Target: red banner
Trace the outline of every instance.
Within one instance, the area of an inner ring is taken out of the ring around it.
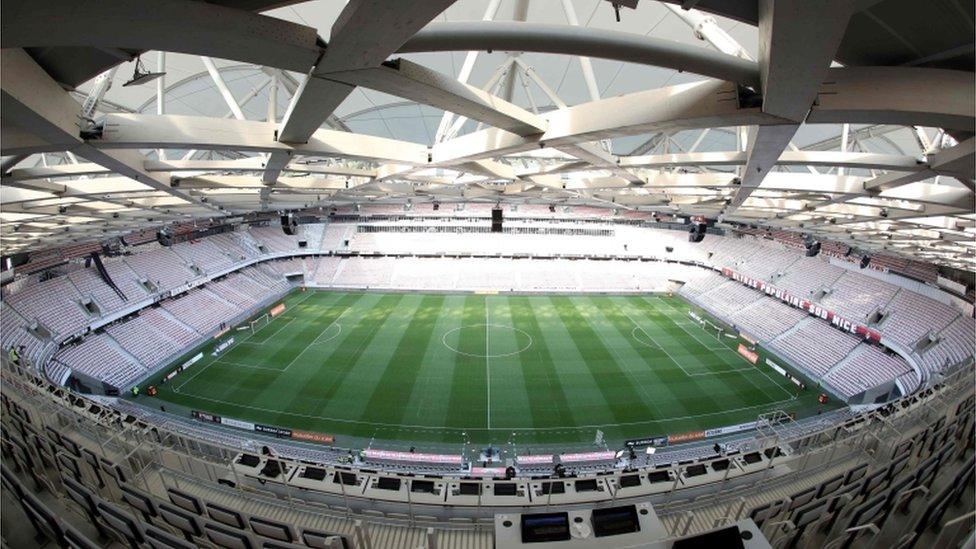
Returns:
[[[705,431],[694,431],[673,435],[668,435],[668,444],[670,445],[701,440],[705,438],[706,434]]]
[[[751,363],[755,365],[759,357],[757,353],[751,350],[744,345],[740,343],[737,350],[739,354]]]
[[[863,325],[852,322],[829,310],[804,298],[800,298],[761,280],[755,279],[735,272],[728,268],[722,268],[722,274],[727,277],[763,292],[793,306],[804,310],[829,322],[838,328],[859,335],[878,344],[881,340],[882,334],[876,330]]]
[[[335,441],[333,436],[314,432],[309,432],[297,430],[292,430],[291,437],[293,439],[318,443],[323,444],[331,444]]]

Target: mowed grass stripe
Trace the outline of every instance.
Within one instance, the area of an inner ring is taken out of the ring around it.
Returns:
[[[228,362],[239,362],[260,363],[268,367],[285,368],[290,363],[283,358],[291,354],[292,359],[327,329],[344,312],[344,307],[335,307],[336,298],[332,296],[308,300],[299,305],[306,310],[301,313],[291,313],[302,317],[284,318],[280,317],[236,346],[226,352],[222,358]],[[306,320],[306,315],[315,315],[311,321]]]
[[[289,404],[283,403],[282,396],[290,394],[294,381],[293,373],[289,370],[288,375],[281,375],[285,367],[306,345],[300,339],[282,338],[264,344],[272,349],[272,357],[280,371],[273,371],[242,368],[238,366],[218,363],[220,378],[214,379],[209,378],[202,380],[202,384],[198,384],[198,380],[194,380],[191,391],[195,395],[224,402],[221,406],[230,406],[242,411],[237,413],[248,419],[272,423],[283,418],[278,414],[253,409],[292,411]],[[310,343],[318,334],[316,330],[325,329],[341,312],[330,307],[323,308],[317,317],[301,323],[291,323],[287,329],[304,332],[308,338],[305,342]],[[343,297],[353,303],[357,298],[353,296]],[[294,424],[294,416],[288,416],[289,424]],[[204,409],[212,409],[213,404],[208,404]],[[312,312],[321,309],[308,309]]]
[[[452,413],[446,418],[445,426],[458,429],[487,429],[487,389],[485,358],[454,353],[452,358],[453,366],[450,378],[450,385],[446,388],[450,392],[448,409]],[[457,343],[457,349],[484,349],[486,344],[483,326],[479,329],[465,329],[465,327],[481,326],[485,321],[485,302],[483,296],[468,296],[464,299]]]
[[[444,296],[433,295],[424,297],[406,325],[394,350],[392,358],[385,364],[383,372],[367,402],[363,415],[363,419],[380,423],[396,424],[402,422],[407,412],[406,404],[417,380],[429,345],[433,344],[433,331],[444,301]]]
[[[530,299],[544,339],[550,349],[558,350],[555,367],[562,385],[571,396],[571,412],[575,421],[565,426],[601,424],[605,425],[612,424],[617,421],[610,406],[599,387],[592,370],[588,366],[586,359],[577,348],[574,342],[577,334],[564,325],[551,297],[531,297]]]
[[[687,376],[664,352],[644,345],[634,337],[635,323],[622,307],[623,303],[616,302],[605,298],[589,298],[588,302],[596,311],[600,318],[594,318],[613,328],[613,332],[605,335],[609,342],[617,348],[624,364],[622,368],[630,371],[636,385],[642,388],[656,414],[650,419],[659,420],[664,418],[699,414],[713,411],[714,407],[708,400],[699,398],[688,398],[689,395],[700,396],[700,387],[693,377]]]
[[[331,308],[325,306],[319,316],[306,323],[290,323],[285,319],[277,319],[265,330],[278,329],[274,324],[280,322],[288,325],[281,333],[292,333],[287,336],[278,336],[273,344],[267,343],[260,347],[260,352],[251,357],[249,347],[236,346],[215,359],[210,357],[211,362],[202,373],[193,379],[193,388],[188,391],[186,386],[180,390],[217,400],[232,400],[238,402],[247,402],[258,399],[285,366],[286,362],[318,334],[320,324],[334,314]],[[264,369],[239,367],[240,363],[252,364],[264,368],[274,368],[279,371]],[[204,392],[195,388],[202,386],[207,388]],[[221,359],[226,359],[228,364],[222,363]]]
[[[315,411],[318,404],[318,399],[310,398],[305,400],[296,392],[296,388],[305,386],[310,378],[326,364],[331,354],[350,334],[350,326],[354,325],[354,311],[362,309],[364,305],[370,308],[375,302],[377,297],[359,293],[333,294],[339,299],[329,302],[332,310],[328,319],[320,325],[322,330],[328,330],[330,325],[339,323],[343,324],[336,338],[326,343],[317,344],[306,352],[302,360],[296,361],[293,357],[289,362],[294,361],[285,374],[280,376],[266,388],[265,394],[255,402],[255,406],[296,413],[309,414]],[[286,420],[290,416],[280,415],[277,420]],[[320,336],[320,333],[306,343],[310,343]],[[303,319],[299,319],[296,323],[300,323]],[[306,311],[312,312],[313,308]]]
[[[724,387],[726,392],[730,387],[736,395],[740,395],[743,406],[748,402],[774,402],[790,398],[792,393],[785,392],[777,385],[770,382],[757,368],[726,347],[727,351],[708,351],[714,358],[709,361],[709,367],[720,376],[697,376],[707,381],[709,391],[719,390]],[[656,320],[664,331],[676,339],[695,339],[687,331],[698,330],[707,335],[701,328],[695,326],[684,329],[676,324],[674,318],[665,313]],[[641,300],[636,304],[646,307],[651,304],[646,300]],[[659,307],[653,310],[662,311]]]
[[[307,389],[312,392],[319,390],[320,402],[317,412],[321,413],[330,403],[331,399],[337,395],[345,379],[353,370],[362,357],[373,344],[385,345],[385,342],[374,342],[375,336],[390,316],[396,312],[398,306],[405,296],[401,295],[384,295],[372,310],[376,313],[370,317],[364,317],[361,322],[357,322],[348,342],[355,342],[355,347],[351,349],[344,345],[336,349],[326,367],[320,369],[320,375],[316,375]]]
[[[382,319],[365,351],[354,362],[351,369],[344,378],[331,399],[316,410],[319,415],[330,417],[354,416],[363,421],[369,421],[367,407],[370,396],[383,375],[386,365],[394,359],[397,343],[402,337],[409,336],[408,326],[423,300],[422,296],[403,293],[401,298],[390,314]]]
[[[510,296],[395,294],[332,292],[293,292],[285,301],[289,309],[258,332],[233,331],[240,342],[216,361],[209,354],[216,341],[203,350],[205,358],[175,381],[185,384],[185,393],[173,393],[173,384],[160,384],[160,398],[146,400],[149,405],[172,402],[238,419],[349,436],[403,441],[404,447],[424,441],[450,443],[505,443],[515,430],[521,443],[591,442],[594,428],[601,428],[611,440],[703,429],[755,419],[760,412],[778,408],[809,416],[818,409],[815,389],[802,392],[799,399],[784,404],[786,379],[769,379],[755,366],[739,373],[728,370],[749,367],[734,351],[734,342],[722,340],[729,350],[708,349],[714,337],[695,325],[679,326],[690,307],[682,300],[623,296]],[[635,322],[647,330],[664,350],[644,345],[632,335]],[[521,353],[487,359],[480,355],[509,353],[521,348],[518,329],[532,336],[532,347]],[[492,431],[487,431],[487,365],[490,369]],[[485,338],[486,311],[489,323],[501,325]],[[480,356],[464,356],[445,346],[442,338],[452,347]],[[339,444],[365,444],[340,437]],[[342,330],[329,328],[338,317]],[[687,376],[682,369],[707,375]],[[253,335],[264,343],[248,343]]]
[[[738,408],[772,400],[744,378],[742,374],[752,374],[756,372],[729,372],[729,368],[724,361],[694,338],[674,324],[673,320],[664,315],[647,316],[648,321],[642,327],[677,360],[682,361],[682,365],[697,386],[698,394],[685,395],[685,398],[711,401],[714,410]],[[630,305],[646,307],[646,302],[632,299]],[[710,395],[721,395],[721,400],[713,400]],[[641,315],[641,309],[634,308],[635,314]]]
[[[456,295],[445,295],[434,322],[433,331],[424,356],[418,366],[417,379],[410,394],[405,396],[405,412],[404,423],[414,425],[442,426],[451,413],[448,395],[446,390],[454,370],[453,361],[456,353],[442,342],[446,334],[460,325],[463,308],[464,297]]]
[[[534,426],[541,427],[574,425],[574,421],[570,405],[562,385],[554,358],[543,335],[529,297],[513,297],[508,299],[512,320],[516,328],[523,330],[533,338],[532,347],[518,356],[523,383],[529,395],[529,404]]]
[[[329,401],[330,395],[350,367],[349,353],[366,347],[373,332],[378,325],[372,319],[377,315],[392,311],[392,307],[383,307],[392,303],[377,295],[365,294],[348,294],[348,302],[344,297],[343,305],[348,306],[349,312],[343,316],[343,333],[332,348],[326,345],[319,346],[314,354],[310,353],[301,361],[294,364],[280,381],[267,391],[265,407],[277,409],[281,411],[275,418],[276,424],[290,425],[297,421],[306,426],[324,423],[319,418],[321,407]]]
[[[645,421],[654,416],[652,411],[634,387],[626,374],[602,342],[581,311],[577,308],[573,298],[557,297],[552,299],[561,320],[570,332],[574,334],[573,343],[584,358],[608,406],[611,410],[618,423]]]
[[[532,405],[533,401],[541,398],[546,399],[548,392],[542,383],[526,384],[524,378],[525,372],[534,372],[539,365],[535,362],[523,363],[522,357],[526,352],[530,352],[535,338],[516,329],[516,322],[507,297],[503,296],[485,297],[492,326],[490,331],[489,350],[493,356],[489,361],[489,369],[492,400],[491,404],[492,428],[498,430],[529,427],[544,424],[544,418],[534,416]]]

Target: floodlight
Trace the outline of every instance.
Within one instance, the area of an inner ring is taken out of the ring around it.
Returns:
[[[147,83],[163,76],[167,73],[163,72],[150,72],[143,67],[141,57],[137,58],[132,78],[123,84],[123,87],[141,85]]]

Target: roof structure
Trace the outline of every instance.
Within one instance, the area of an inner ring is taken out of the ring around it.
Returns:
[[[594,205],[689,215],[791,231],[974,271],[974,159],[976,155],[974,5],[956,0],[780,0],[623,1],[618,8],[606,0],[369,0],[292,2],[284,0],[5,0],[1,6],[0,239],[5,254],[89,241],[174,222],[351,203],[470,202]],[[145,85],[126,86],[138,58],[147,69],[167,75]]]

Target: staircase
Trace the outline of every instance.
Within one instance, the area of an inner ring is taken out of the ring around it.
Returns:
[[[856,346],[842,359],[832,366],[823,374],[822,378],[826,378],[833,372],[842,368],[854,358],[861,350],[863,345],[863,343]]]

